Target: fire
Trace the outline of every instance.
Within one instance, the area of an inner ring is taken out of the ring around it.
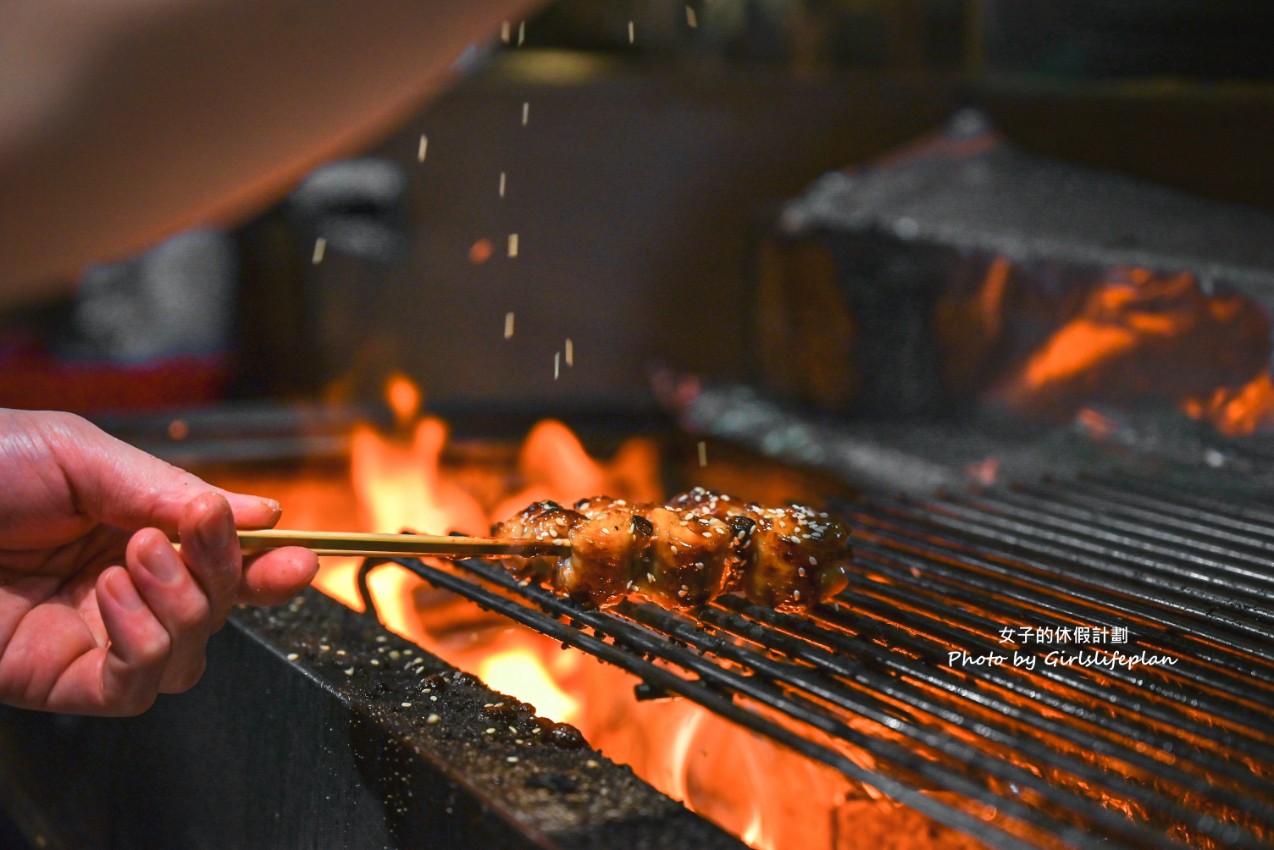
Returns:
[[[411,424],[420,410],[422,398],[419,388],[412,380],[399,373],[395,373],[388,379],[385,390],[386,400],[395,416],[395,420],[400,428],[405,428]]]
[[[1066,422],[1087,405],[1098,403],[1132,406],[1158,403],[1194,411],[1201,418],[1259,422],[1272,416],[1217,412],[1242,399],[1249,402],[1269,380],[1263,376],[1271,353],[1270,320],[1257,305],[1237,295],[1225,293],[1206,294],[1192,274],[1161,275],[1142,268],[1114,269],[1109,279],[1086,289],[1067,319],[1002,377],[983,400],[992,408],[1003,409],[1026,421]]]
[[[572,722],[576,720],[580,707],[579,703],[560,689],[536,654],[527,648],[518,648],[494,653],[478,663],[477,675],[489,686],[500,692],[517,696],[536,706],[538,714],[558,722]]]
[[[1233,437],[1246,435],[1274,428],[1274,382],[1269,373],[1263,373],[1252,381],[1236,390],[1218,388],[1208,398],[1190,399],[1183,404],[1184,411],[1193,418],[1209,422],[1222,434]]]
[[[836,847],[836,808],[847,796],[851,784],[836,772],[806,760],[685,700],[637,701],[632,690],[637,681],[619,669],[479,609],[464,600],[427,585],[408,572],[388,564],[372,571],[369,584],[385,626],[479,677],[496,690],[532,704],[543,717],[574,724],[591,744],[632,769],[648,782],[762,850],[793,846]],[[434,417],[415,418],[420,395],[405,378],[394,377],[385,391],[400,420],[396,432],[386,435],[369,426],[357,427],[351,442],[351,472],[364,530],[484,533],[490,525],[538,498],[567,503],[602,492],[644,502],[662,500],[658,451],[648,439],[629,439],[605,463],[593,459],[566,425],[549,419],[531,429],[516,459],[518,487],[512,496],[481,503],[445,472],[446,425]],[[347,559],[325,564],[317,584],[332,596],[358,608],[353,577],[357,562]]]

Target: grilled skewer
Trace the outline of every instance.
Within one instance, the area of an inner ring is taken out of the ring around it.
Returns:
[[[570,509],[551,501],[536,502],[493,528],[495,538],[570,543],[569,555],[540,554],[507,560],[506,567],[516,576],[539,583],[577,601],[599,607],[608,607],[633,594],[672,609],[693,609],[736,589],[755,602],[788,612],[807,611],[817,603],[828,601],[847,586],[852,555],[849,526],[828,514],[799,505],[768,507],[741,502],[697,487],[664,505],[634,504],[602,496],[583,500]]]

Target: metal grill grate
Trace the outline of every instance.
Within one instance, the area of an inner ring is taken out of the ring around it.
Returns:
[[[606,612],[587,610],[538,588],[521,586],[498,567],[467,561],[454,573],[412,560],[394,560],[424,578],[634,673],[655,689],[682,695],[996,847],[1256,847],[1274,838],[1274,508],[1232,505],[1211,496],[1168,493],[1160,482],[1123,477],[1087,477],[918,502],[882,499],[845,508],[855,527],[857,573],[838,603],[807,617],[783,615],[729,595],[693,617],[628,602]],[[1050,656],[1109,658],[1115,653],[1176,658],[1174,665],[1048,665]],[[1004,656],[1002,663],[964,664],[949,653]],[[1106,636],[1105,643],[1080,642],[1077,628]],[[1027,626],[1045,643],[1023,638]]]

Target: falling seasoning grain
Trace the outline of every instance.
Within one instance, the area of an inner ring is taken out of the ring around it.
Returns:
[[[524,102],[522,105],[522,115],[521,122],[523,126],[527,126],[529,119],[529,102]]]
[[[633,21],[629,20],[627,25],[628,39],[629,44],[633,44],[635,41],[635,26]]]
[[[573,352],[573,342],[569,337],[564,342],[565,360],[567,366],[573,368],[573,361],[574,357]]]
[[[526,25],[524,20],[519,25],[518,31],[517,44],[519,47],[523,45],[525,40],[525,29]]]
[[[421,134],[419,139],[417,155],[419,163],[424,163],[426,159],[428,146],[428,139],[426,134]]]
[[[514,334],[514,328],[515,316],[514,312],[506,312],[504,320],[504,339],[508,340],[512,338]]]
[[[560,374],[561,356],[561,352],[555,352],[554,359],[554,380],[558,380]]]
[[[686,14],[687,25],[692,28],[697,28],[698,25],[696,12],[691,6],[687,5],[685,8]]]
[[[506,193],[507,176],[505,171],[501,171],[499,175],[499,184],[498,191],[499,197],[503,199]]]
[[[513,258],[517,258],[519,251],[519,235],[516,233],[510,233],[508,237],[507,249],[508,257]]]
[[[698,456],[698,462],[700,467],[706,467],[707,463],[707,449],[705,441],[699,441],[697,446]]]
[[[322,237],[318,237],[315,242],[312,255],[312,264],[320,264],[324,258],[326,246],[326,240]]]
[[[501,26],[501,41],[506,44],[510,42],[511,24],[509,20],[503,20]]]

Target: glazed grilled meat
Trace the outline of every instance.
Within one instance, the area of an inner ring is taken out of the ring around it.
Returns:
[[[850,530],[846,524],[825,513],[800,505],[772,508],[739,502],[728,496],[697,488],[673,499],[669,506],[689,516],[711,516],[727,522],[751,523],[746,559],[737,589],[752,601],[784,611],[806,610],[818,602],[828,600],[847,586],[851,554]]]
[[[497,538],[568,539],[572,549],[569,557],[541,556],[508,560],[507,565],[519,577],[534,580],[578,601],[601,607],[612,605],[630,595],[638,595],[674,610],[703,606],[723,593],[738,589],[753,601],[785,611],[803,611],[835,595],[847,585],[850,559],[849,527],[829,515],[803,506],[769,508],[740,502],[698,487],[663,506],[641,505],[599,496],[581,501],[571,510],[552,502],[535,503],[493,529]]]
[[[582,515],[551,501],[540,501],[532,504],[503,522],[496,525],[493,530],[494,536],[509,539],[530,539],[542,541],[569,540],[571,531],[585,519]],[[505,565],[517,578],[530,580],[543,584],[551,583],[555,580],[558,558],[553,555],[539,555],[530,557],[514,557],[506,560]]]

